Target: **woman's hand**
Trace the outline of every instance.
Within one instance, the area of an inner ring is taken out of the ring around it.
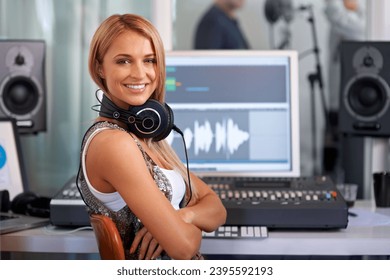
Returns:
[[[146,260],[151,259],[155,259],[161,255],[163,249],[148,231],[145,226],[138,231],[134,239],[130,249],[130,253],[134,253],[138,246],[141,244],[139,252],[139,259],[144,259]],[[190,210],[185,208],[181,208],[183,209],[178,210],[179,215],[183,220],[183,221],[187,223],[191,223],[194,213]]]
[[[163,249],[148,231],[145,226],[143,228],[138,231],[134,239],[130,249],[130,253],[134,253],[139,245],[140,243],[139,256],[139,260],[143,259],[147,260],[151,259],[155,259],[160,256],[163,250]]]

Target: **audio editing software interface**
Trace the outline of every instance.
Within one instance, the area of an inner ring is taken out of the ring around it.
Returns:
[[[254,172],[281,171],[289,172],[293,170],[292,108],[291,91],[291,57],[287,55],[270,55],[266,52],[254,52],[250,55],[239,52],[196,52],[167,53],[166,101],[174,112],[174,123],[183,131],[191,168],[196,171],[237,172]],[[172,132],[167,139],[184,162],[184,146],[180,135]]]

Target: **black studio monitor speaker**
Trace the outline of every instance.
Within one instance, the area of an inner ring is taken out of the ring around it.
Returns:
[[[340,132],[357,135],[368,136],[375,136],[379,137],[390,136],[390,42],[364,41],[360,42],[354,41],[347,41],[342,43],[341,48],[341,88],[340,97],[339,128]]]
[[[0,117],[11,118],[15,118],[18,129],[18,132],[22,134],[31,133],[36,133],[42,131],[46,131],[46,98],[45,75],[45,50],[46,52],[45,42],[41,40],[0,40]]]

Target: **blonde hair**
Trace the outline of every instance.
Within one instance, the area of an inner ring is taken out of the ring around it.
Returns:
[[[156,89],[151,98],[163,103],[165,102],[165,82],[166,78],[165,61],[165,55],[163,43],[157,29],[147,20],[140,16],[132,14],[124,14],[122,15],[116,14],[109,17],[103,21],[96,31],[91,41],[88,64],[90,75],[99,88],[108,94],[108,89],[104,80],[99,73],[103,58],[114,40],[122,33],[128,31],[134,31],[150,40],[155,55],[157,68],[156,74],[157,84]],[[191,189],[192,196],[196,197],[196,193],[195,189],[188,181],[188,176],[186,168],[169,144],[164,140],[156,142],[148,140],[146,144],[155,152],[157,156],[169,165],[168,167],[179,171],[187,185],[187,190]],[[188,198],[188,190],[187,192],[187,200]]]

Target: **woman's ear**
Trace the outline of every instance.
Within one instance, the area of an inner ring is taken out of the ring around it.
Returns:
[[[95,62],[95,68],[99,77],[103,79],[104,79],[104,73],[102,67],[102,66],[96,59]]]
[[[98,68],[98,74],[100,78],[104,79],[104,74],[100,65]]]

